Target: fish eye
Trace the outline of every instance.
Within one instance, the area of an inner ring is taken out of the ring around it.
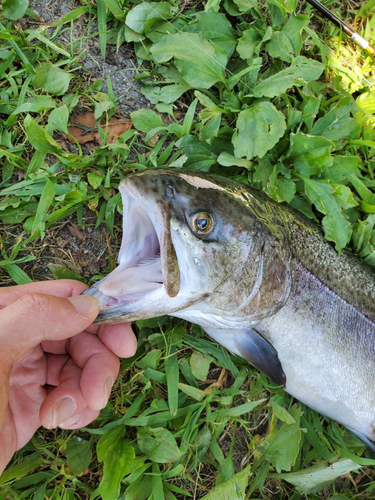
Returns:
[[[169,185],[167,185],[166,188],[166,196],[169,198],[173,198],[175,195],[175,191],[173,187]]]
[[[204,212],[200,212],[196,214],[195,214],[192,219],[192,224],[194,231],[195,231],[200,234],[206,234],[212,231],[212,230],[214,226],[214,221],[213,217],[210,213]]]

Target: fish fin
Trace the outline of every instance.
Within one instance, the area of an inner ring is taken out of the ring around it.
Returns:
[[[251,329],[243,331],[232,330],[231,332],[221,329],[216,330],[211,328],[205,328],[206,332],[214,339],[232,352],[244,358],[266,375],[274,382],[279,385],[285,386],[286,382],[286,377],[276,351],[273,346],[258,333]]]
[[[374,453],[375,453],[375,444],[368,439],[365,435],[358,431],[350,427],[347,427],[348,431],[349,430],[355,435],[362,441],[363,441],[370,450]]]

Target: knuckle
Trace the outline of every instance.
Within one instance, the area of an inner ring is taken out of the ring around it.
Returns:
[[[22,304],[26,310],[34,313],[36,312],[49,313],[51,308],[51,303],[48,296],[38,293],[30,293],[25,295],[20,299]]]

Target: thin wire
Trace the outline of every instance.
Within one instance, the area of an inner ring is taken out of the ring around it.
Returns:
[[[183,31],[173,25],[172,22],[167,19],[159,12],[152,6],[144,0],[141,0],[147,7],[156,12],[158,17],[162,19],[173,27],[177,32],[195,45],[200,52],[204,52],[207,57],[213,61],[218,65],[225,71],[232,76],[236,78],[236,75],[233,73],[216,59],[202,49],[201,46],[196,43],[187,37]],[[310,35],[314,32],[320,42],[328,48],[331,52],[342,60],[346,64],[359,76],[372,88],[375,88],[375,86],[369,81],[353,66],[340,55],[337,55],[333,49],[324,41],[320,39],[319,35],[314,31],[312,33],[311,29],[306,27],[305,29]],[[277,0],[274,0],[277,4],[289,14],[295,15],[290,11],[283,5]],[[248,85],[240,78],[237,79],[241,83],[252,92],[252,88]]]

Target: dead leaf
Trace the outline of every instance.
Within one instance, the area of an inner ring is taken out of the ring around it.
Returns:
[[[72,222],[68,228],[69,232],[80,242],[81,242],[85,239],[85,235],[84,233],[79,226],[73,223]]]
[[[86,112],[73,118],[72,125],[68,127],[69,133],[76,139],[79,144],[84,144],[96,140],[101,145],[102,145],[94,115],[94,112]],[[121,135],[132,127],[131,119],[118,116],[112,116],[107,123],[105,119],[100,121],[100,125],[104,133],[107,132],[107,141],[109,144],[116,142]],[[67,137],[70,142],[74,144],[74,140],[71,137]]]

